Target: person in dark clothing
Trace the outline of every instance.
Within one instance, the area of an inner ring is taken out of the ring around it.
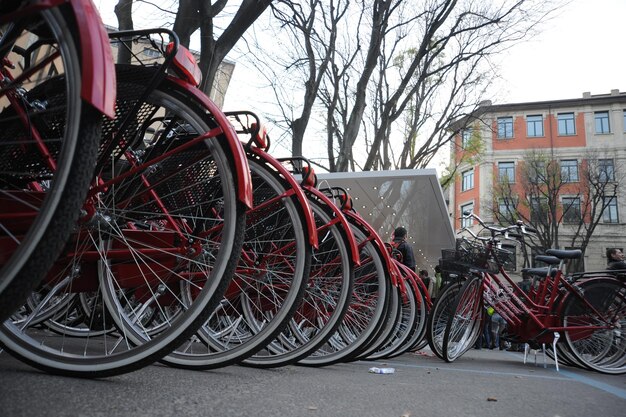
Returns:
[[[413,271],[415,271],[416,265],[415,259],[412,247],[406,242],[407,231],[404,227],[400,226],[395,229],[393,236],[393,247],[401,253],[402,257],[402,263],[408,267]]]
[[[607,262],[607,269],[612,270],[626,270],[626,262],[624,259],[624,255],[620,249],[616,248],[610,248],[606,250]]]
[[[431,278],[430,278],[427,270],[420,270],[418,275],[419,275],[423,282],[430,294],[430,292]]]

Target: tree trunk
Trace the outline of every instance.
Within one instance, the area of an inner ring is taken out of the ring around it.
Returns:
[[[119,0],[117,5],[113,8],[118,20],[118,30],[134,30],[134,25],[132,17],[132,8],[133,0]],[[130,64],[132,55],[131,52],[132,44],[131,40],[123,43],[126,46],[120,46],[118,49],[117,63],[126,64]]]

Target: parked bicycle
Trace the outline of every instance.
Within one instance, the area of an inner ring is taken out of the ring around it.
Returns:
[[[619,374],[626,372],[626,341],[622,336],[622,329],[626,323],[626,287],[609,273],[569,276],[563,272],[565,260],[580,257],[580,250],[547,250],[546,255],[553,257],[552,264],[558,264],[557,268],[549,268],[537,288],[528,293],[522,291],[505,270],[503,262],[504,254],[498,245],[501,238],[521,238],[532,231],[522,223],[506,227],[489,226],[474,213],[463,213],[466,218],[476,220],[490,236],[483,238],[471,232],[474,239],[466,248],[457,248],[456,259],[467,266],[467,280],[458,289],[453,302],[441,300],[449,305],[449,314],[442,336],[440,328],[434,337],[441,337],[441,356],[448,362],[454,361],[473,345],[481,328],[483,304],[487,303],[507,321],[507,337],[514,342],[535,345],[552,344],[554,355],[558,361],[557,344],[580,365],[602,373]]]

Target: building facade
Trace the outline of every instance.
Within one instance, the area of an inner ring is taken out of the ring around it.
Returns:
[[[452,145],[451,157],[457,167],[457,173],[450,191],[449,211],[454,230],[469,226],[477,232],[478,227],[460,219],[462,211],[472,211],[489,223],[502,224],[519,219],[528,224],[541,224],[558,231],[558,241],[552,241],[552,247],[567,248],[579,246],[583,234],[595,223],[595,227],[586,247],[584,260],[577,268],[589,271],[605,269],[606,264],[605,249],[616,247],[626,249],[626,94],[613,89],[610,94],[594,95],[585,92],[582,98],[497,105],[485,101],[472,117],[463,121]],[[518,244],[507,242],[509,248],[516,253],[516,264],[512,267],[518,271],[523,264],[522,251]],[[473,149],[474,155],[468,155],[468,149]],[[478,153],[475,146],[478,141],[480,145]]]

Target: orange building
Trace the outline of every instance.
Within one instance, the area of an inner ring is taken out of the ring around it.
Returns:
[[[586,250],[584,264],[585,270],[600,270],[606,266],[605,250],[610,247],[626,248],[626,162],[626,94],[613,89],[610,94],[594,95],[585,92],[582,98],[496,105],[485,101],[456,137],[451,149],[451,158],[459,168],[450,191],[449,211],[453,228],[457,230],[470,224],[461,224],[461,212],[471,210],[486,221],[495,223],[499,210],[511,209],[502,204],[502,193],[494,190],[502,190],[504,181],[513,196],[523,196],[525,192],[523,170],[527,168],[531,153],[544,155],[559,167],[560,173],[567,181],[559,191],[560,205],[573,208],[565,218],[576,215],[576,207],[584,206],[584,199],[582,173],[587,166],[601,167],[610,177],[612,194],[607,197],[607,206]],[[561,248],[565,247],[576,229],[566,222],[559,225]],[[464,150],[470,142],[481,141],[482,147],[479,156],[468,163]],[[515,210],[529,217],[532,204],[515,204]],[[512,242],[509,249],[519,252],[519,248]],[[518,253],[516,269],[521,267],[521,259]]]

